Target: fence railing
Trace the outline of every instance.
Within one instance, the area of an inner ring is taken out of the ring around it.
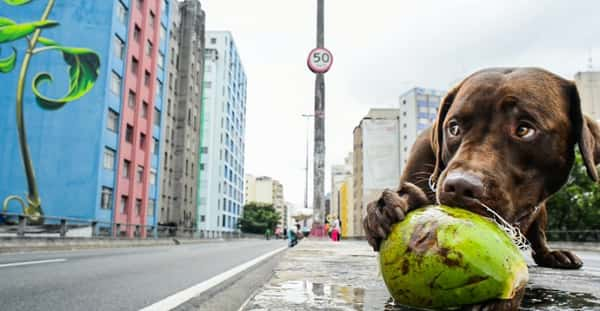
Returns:
[[[549,241],[561,241],[584,242],[600,242],[600,230],[550,230],[546,232],[546,236]]]
[[[195,239],[214,239],[255,238],[263,236],[238,232],[219,230],[198,230],[193,227],[172,226],[158,225],[147,225],[120,223],[77,218],[49,216],[42,216],[45,224],[39,225],[28,224],[28,219],[26,215],[16,213],[0,212],[0,237],[41,237],[80,238],[136,239],[184,238]]]

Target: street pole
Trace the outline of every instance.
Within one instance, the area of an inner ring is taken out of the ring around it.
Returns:
[[[305,169],[305,184],[304,203],[304,207],[306,211],[308,208],[308,179],[309,173],[308,175],[309,169],[309,135],[310,129],[309,131],[309,126],[307,126],[306,137],[306,148]],[[312,114],[302,114],[302,118],[303,117],[308,119],[314,117],[314,115]],[[307,220],[305,217],[303,226],[307,226]]]
[[[315,97],[314,116],[315,114],[314,125],[315,130],[314,137],[314,182],[313,211],[313,228],[319,229],[323,223],[324,201],[325,157],[325,90],[324,73],[317,73],[315,83]],[[317,48],[324,48],[324,0],[317,0]]]

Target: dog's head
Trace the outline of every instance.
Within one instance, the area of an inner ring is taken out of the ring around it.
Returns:
[[[530,222],[536,207],[565,183],[573,164],[575,145],[579,145],[590,178],[597,181],[599,177],[594,166],[600,162],[600,131],[596,122],[583,116],[575,84],[542,69],[530,68],[499,68],[480,71],[468,77],[446,95],[440,106],[437,120],[432,129],[431,143],[436,156],[436,166],[431,180],[437,185],[436,194],[439,203],[465,208],[484,215],[490,216],[481,203],[494,210],[510,223],[528,227],[524,222]]]

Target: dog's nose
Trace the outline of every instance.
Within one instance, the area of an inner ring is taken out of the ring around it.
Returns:
[[[484,192],[484,187],[480,178],[472,173],[462,172],[452,172],[446,176],[443,186],[443,191],[448,195],[452,196],[454,200],[459,202],[464,199],[468,200],[471,199],[482,199]]]

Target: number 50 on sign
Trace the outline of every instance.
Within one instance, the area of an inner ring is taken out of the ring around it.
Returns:
[[[314,48],[309,54],[307,62],[309,69],[314,73],[326,73],[330,69],[333,62],[333,58],[332,53],[328,50],[324,48]]]

